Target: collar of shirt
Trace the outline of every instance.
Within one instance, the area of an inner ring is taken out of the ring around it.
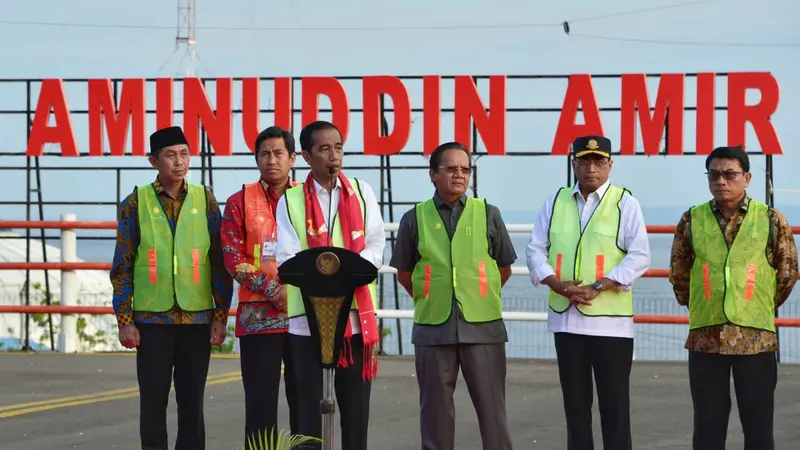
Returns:
[[[157,176],[155,180],[152,184],[157,194],[167,193],[163,186],[160,182]],[[188,186],[185,180],[184,179],[180,192],[183,193],[187,193],[188,191]]]
[[[603,196],[608,189],[610,185],[610,180],[608,180],[596,190],[588,196],[594,196],[598,201]],[[579,185],[577,182],[574,187],[572,192],[573,196],[577,194],[580,198],[583,196],[580,194]]]
[[[314,184],[317,195],[318,195],[323,191],[327,192],[330,186],[324,187],[315,179],[312,180],[314,180]],[[340,182],[338,178],[337,179],[336,177],[334,186],[333,191],[337,191],[340,187]]]
[[[436,190],[433,197],[434,203],[438,209],[444,206],[450,207],[439,195]],[[458,198],[457,202],[462,206],[465,206],[467,197],[466,194]]]
[[[259,182],[262,188],[267,195],[269,199],[271,199],[276,202],[279,198],[277,194],[263,179],[259,179]],[[287,177],[287,181],[284,187],[286,189],[292,188],[292,183],[291,178]]]
[[[746,191],[739,205],[739,211],[743,212],[747,212],[749,207],[750,198]],[[712,211],[716,213],[720,211],[716,200],[712,198],[710,204]]]

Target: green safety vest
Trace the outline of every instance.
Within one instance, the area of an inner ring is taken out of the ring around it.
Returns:
[[[290,221],[299,239],[301,251],[308,249],[306,222],[305,199],[302,184],[285,190],[285,201]],[[286,285],[287,299],[287,313],[290,318],[305,316],[305,310],[300,289],[294,286]],[[331,237],[333,247],[344,247],[340,221],[334,218]],[[365,223],[366,223],[366,210],[363,197],[361,192],[359,180],[355,179],[347,179],[355,189]],[[377,279],[368,285],[374,309],[378,308],[376,291]],[[354,296],[350,310],[357,310],[357,304]],[[338,211],[335,216],[338,216]]]
[[[555,198],[549,230],[549,265],[555,269],[557,279],[563,281],[581,280],[584,286],[602,278],[622,261],[627,252],[618,247],[618,241],[620,222],[620,212],[619,203],[627,190],[610,184],[582,233],[577,201],[572,189],[564,187],[559,190]],[[633,305],[632,292],[619,289],[611,289],[601,293],[591,301],[592,305],[575,305],[578,311],[587,316],[614,316],[629,317],[633,316]],[[548,298],[549,307],[557,313],[563,313],[572,306],[568,299],[551,291]]]
[[[694,329],[729,323],[741,326],[771,331],[775,331],[774,311],[775,307],[774,299],[776,291],[776,270],[770,265],[766,255],[770,230],[769,207],[765,204],[751,199],[748,209],[737,235],[729,250],[723,232],[708,202],[691,209],[691,230],[694,259],[690,274],[690,290],[689,313],[690,329]]]
[[[206,190],[203,185],[187,184],[188,191],[173,232],[153,186],[149,184],[137,186],[139,228],[141,236],[134,264],[133,310],[137,312],[166,312],[177,304],[182,310],[193,312],[210,310],[215,307],[212,295],[209,254],[210,244],[206,211]]]
[[[494,321],[502,319],[501,276],[495,260],[490,256],[487,229],[487,207],[484,199],[467,198],[466,205],[451,239],[433,199],[418,204],[415,209],[418,226],[418,251],[421,256],[412,273],[414,312],[414,322],[418,324],[437,325],[446,321],[451,316],[452,300],[454,295],[467,322],[477,323]]]

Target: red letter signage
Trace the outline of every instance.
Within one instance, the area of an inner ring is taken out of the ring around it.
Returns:
[[[423,155],[430,155],[437,146],[440,145],[441,105],[441,95],[440,76],[436,75],[432,76],[423,76]]]
[[[771,74],[763,72],[757,73],[729,73],[728,78],[728,145],[745,145],[745,128],[746,122],[750,122],[754,129],[762,150],[764,154],[779,155],[783,153],[774,127],[770,120],[771,115],[777,110],[779,98],[779,88],[776,80]],[[748,89],[758,89],[761,97],[759,103],[750,106],[746,105],[746,93]]]
[[[156,128],[159,129],[167,128],[173,126],[173,112],[174,114],[173,99],[174,98],[173,91],[174,83],[172,78],[156,78]]]
[[[319,105],[319,95],[325,94],[330,100],[332,113],[332,122],[340,131],[343,143],[346,141],[349,127],[349,107],[346,93],[344,88],[337,78],[329,77],[304,77],[302,81],[302,126],[304,127],[318,119],[320,110]]]
[[[79,156],[77,146],[70,115],[63,89],[63,82],[58,79],[46,79],[42,82],[35,114],[32,123],[26,151],[26,156],[42,156],[45,144],[50,143],[55,143],[60,145],[62,156]],[[50,114],[52,110],[55,117],[55,126],[49,126]]]
[[[233,147],[233,141],[232,126],[233,122],[232,107],[232,78],[218,78],[215,83],[216,97],[216,108],[212,108],[203,86],[199,78],[187,78],[183,80],[184,87],[184,132],[188,141],[191,154],[197,156],[200,152],[199,125],[203,125],[216,155],[223,156],[231,156]]]
[[[757,152],[769,155],[784,154],[771,118],[779,104],[779,84],[768,72],[741,72],[727,74],[727,123],[726,142],[715,136],[716,106],[716,73],[661,74],[654,100],[645,74],[624,74],[618,77],[622,93],[619,99],[620,135],[610,134],[621,155],[637,155],[637,139],[641,128],[641,148],[645,155],[658,155],[665,146],[667,155],[682,155],[686,144],[694,154],[705,155],[720,145],[744,145],[749,123],[758,141]],[[422,76],[422,96],[412,96],[403,80],[393,75],[363,76],[361,92],[363,144],[354,144],[366,155],[395,155],[409,147],[419,151],[419,134],[415,135],[414,146],[409,145],[413,132],[421,133],[422,153],[427,156],[444,141],[455,140],[476,152],[478,134],[488,155],[507,155],[507,96],[506,75],[488,76],[488,94],[482,99],[473,76],[454,76],[453,91],[444,93],[452,100],[453,132],[442,135],[442,88],[440,75]],[[233,127],[233,78],[212,79],[216,101],[210,102],[203,81],[197,78],[183,78],[183,105],[173,105],[174,79],[157,78],[154,93],[146,96],[147,82],[143,79],[120,80],[121,91],[116,100],[110,79],[92,79],[87,82],[88,110],[75,113],[87,115],[88,127],[76,131],[88,134],[88,156],[125,156],[128,137],[132,132],[130,155],[148,154],[147,136],[155,130],[174,125],[174,110],[183,111],[183,126],[193,156],[201,152],[200,127],[207,133],[211,152],[220,157],[234,154]],[[350,113],[347,91],[339,80],[332,77],[307,77],[300,80],[302,91],[299,111],[295,109],[293,78],[274,78],[274,110],[261,103],[261,78],[252,77],[241,80],[241,131],[246,147],[255,152],[255,140],[261,129],[274,125],[291,131],[295,124],[294,113],[302,113],[298,129],[318,119],[323,111],[340,130],[344,141],[348,138]],[[62,156],[80,156],[62,79],[47,79],[42,81],[26,149],[26,156],[42,156],[46,144],[59,144]],[[605,135],[591,75],[574,74],[569,77],[550,151],[551,155],[567,155],[574,138],[586,135]],[[544,133],[537,125],[538,114],[530,113],[524,117],[535,136]],[[686,100],[686,78],[696,78],[696,97]],[[694,143],[684,144],[686,121],[695,129]],[[757,90],[761,98],[748,103],[749,90]],[[148,130],[147,114],[155,114],[154,130]],[[696,112],[694,121],[683,118],[687,110]],[[412,122],[412,112],[422,109],[422,116]],[[330,109],[321,106],[323,94],[330,102]],[[266,124],[262,124],[261,109],[267,111]],[[579,110],[583,115],[582,123],[576,123]],[[382,118],[382,110],[391,110]],[[618,108],[606,107],[607,112]]]
[[[455,129],[455,139],[466,146],[470,151],[475,152],[475,143],[472,143],[472,119],[474,119],[476,130],[480,133],[488,154],[493,155],[506,155],[506,76],[490,76],[489,80],[490,88],[490,106],[488,114],[486,108],[481,100],[472,77],[468,76],[455,76],[455,111],[454,115]]]
[[[714,142],[715,130],[714,132],[715,120],[715,85],[716,73],[698,73],[696,90],[697,94],[696,119],[696,147],[695,152],[699,155],[706,155],[711,153],[715,147]]]
[[[115,107],[111,79],[90,79],[88,85],[89,156],[103,156],[104,143],[103,122],[108,132],[109,152],[112,156],[124,156],[129,126],[132,122],[133,133],[132,138],[132,155],[141,156],[146,154],[145,147],[146,132],[145,127],[145,79],[125,79],[122,83],[119,105],[119,110]]]
[[[242,123],[244,139],[248,148],[254,153],[258,151],[255,147],[255,141],[261,130],[260,124],[260,109],[259,105],[260,93],[260,80],[256,78],[243,78],[242,83]],[[275,103],[273,116],[274,120],[270,125],[278,126],[286,130],[291,130],[292,122],[292,78],[275,78],[274,83],[274,93]]]
[[[399,153],[406,145],[410,137],[411,121],[411,107],[407,89],[400,79],[392,76],[368,76],[363,78],[362,100],[363,104],[364,144],[364,155],[390,155]],[[393,111],[392,115],[394,127],[386,136],[382,136],[381,129],[383,118],[381,114],[381,97],[384,93],[391,98]]]
[[[578,137],[588,135],[604,135],[603,127],[593,89],[591,76],[587,74],[570,75],[566,94],[564,100],[558,126],[552,148],[551,155],[567,155],[572,142]],[[585,124],[579,125],[575,123],[579,106],[582,107]]]
[[[636,110],[638,112],[645,155],[659,155],[660,143],[668,119],[669,120],[667,153],[673,155],[683,154],[684,74],[665,74],[661,77],[653,114],[650,116],[650,105],[645,74],[623,74],[622,78],[621,131],[620,153],[630,155],[636,154],[636,120]]]

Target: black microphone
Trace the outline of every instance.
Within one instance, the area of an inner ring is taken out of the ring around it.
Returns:
[[[332,199],[334,187],[334,167],[330,165],[329,170],[330,179],[329,194],[329,208],[327,233],[328,237],[328,247],[332,246],[332,225],[333,221],[332,210]]]

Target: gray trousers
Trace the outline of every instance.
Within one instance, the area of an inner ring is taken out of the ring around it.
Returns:
[[[420,392],[420,419],[422,450],[455,450],[455,410],[453,397],[460,367],[477,416],[484,450],[511,450],[512,446],[507,424],[505,403],[506,387],[506,363],[505,344],[467,344],[432,346],[415,346],[416,371]]]

